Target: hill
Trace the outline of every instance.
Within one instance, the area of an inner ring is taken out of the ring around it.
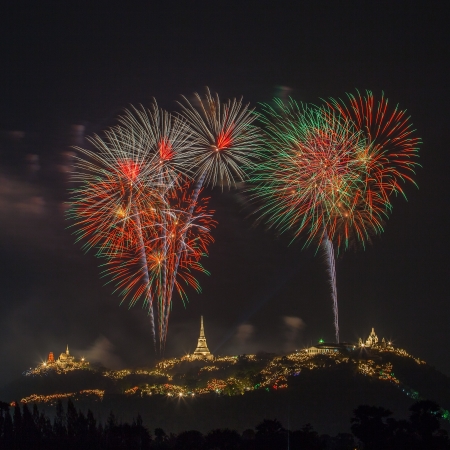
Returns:
[[[172,432],[195,428],[203,432],[216,428],[228,427],[242,431],[254,426],[264,418],[277,418],[288,428],[299,428],[309,421],[321,433],[349,432],[352,412],[360,404],[378,405],[392,410],[398,418],[407,417],[409,406],[417,399],[431,399],[440,404],[445,416],[450,405],[450,378],[401,349],[390,346],[366,348],[342,346],[338,349],[331,348],[324,353],[312,354],[303,351],[281,356],[265,354],[230,357],[219,357],[212,360],[196,360],[187,358],[163,360],[154,368],[114,371],[86,366],[72,370],[57,370],[41,367],[32,371],[0,390],[0,399],[8,401],[17,400],[42,404],[47,414],[51,414],[58,399],[72,398],[78,408],[84,409],[91,408],[99,419],[104,420],[112,409],[122,421],[130,421],[139,412],[149,428],[160,427]]]

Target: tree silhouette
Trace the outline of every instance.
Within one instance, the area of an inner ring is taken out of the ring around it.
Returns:
[[[300,430],[294,431],[291,436],[291,448],[296,449],[320,450],[322,448],[319,436],[317,432],[313,429],[312,425],[308,423]]]
[[[175,450],[189,450],[193,449],[200,450],[204,449],[205,444],[203,434],[196,430],[189,430],[191,431],[186,431],[179,433],[176,439]]]
[[[386,450],[386,444],[389,440],[391,427],[388,424],[386,419],[392,415],[392,412],[384,408],[374,406],[362,405],[354,410],[354,415],[351,428],[353,434],[364,444],[364,448],[368,450]]]
[[[255,440],[257,449],[268,450],[272,450],[285,449],[287,445],[287,440],[288,435],[286,431],[282,426],[280,422],[276,419],[271,420],[265,419],[256,426],[256,433]]]
[[[207,435],[205,439],[206,449],[233,450],[240,448],[241,441],[241,437],[235,430],[231,430],[227,428],[228,429],[217,429],[210,431]]]
[[[62,442],[67,436],[66,422],[66,418],[64,413],[64,409],[61,400],[59,399],[56,406],[56,413],[53,426],[53,430],[56,438]]]
[[[40,440],[40,434],[36,426],[33,416],[30,411],[27,404],[25,402],[22,408],[22,439],[21,437],[22,444],[22,448],[31,448],[34,446],[38,447]]]
[[[13,422],[8,408],[5,412],[3,427],[3,436],[2,434],[3,445],[5,449],[12,448],[14,443],[14,431]]]

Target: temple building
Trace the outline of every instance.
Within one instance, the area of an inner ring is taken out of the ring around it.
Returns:
[[[58,366],[62,368],[72,366],[78,366],[80,365],[85,366],[89,364],[85,359],[86,358],[81,358],[78,362],[74,356],[70,355],[69,349],[67,344],[66,351],[61,353],[58,359],[55,359],[53,352],[49,352],[47,359],[43,364],[44,366],[49,367],[54,367]]]
[[[365,342],[360,338],[359,339],[358,346],[361,347],[375,348],[376,347],[381,348],[379,347],[384,348],[393,344],[389,341],[388,343],[383,337],[380,343],[379,339],[374,330],[374,328],[372,328],[372,330]]]
[[[203,320],[203,316],[201,316],[201,322],[200,335],[198,341],[197,347],[192,356],[199,359],[203,358],[208,359],[213,359],[213,355],[210,352],[207,345],[204,330]]]
[[[67,344],[66,351],[66,352],[61,353],[57,361],[56,362],[60,364],[66,365],[69,364],[73,364],[74,360],[74,357],[70,355],[68,347],[68,345]]]
[[[325,343],[322,339],[319,343],[314,346],[304,349],[303,351],[311,355],[323,354],[340,353],[351,351],[355,349],[355,345],[350,343],[343,342],[339,343]]]
[[[371,347],[377,344],[378,342],[378,337],[375,332],[373,327],[372,330],[369,336],[366,341],[365,345],[368,347]]]

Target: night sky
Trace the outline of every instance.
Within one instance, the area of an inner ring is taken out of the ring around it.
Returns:
[[[344,96],[345,92],[369,89],[379,96],[382,90],[391,101],[407,109],[422,141],[416,188],[411,184],[406,187],[408,201],[394,199],[394,211],[384,230],[365,251],[348,251],[336,261],[341,340],[354,341],[374,330],[450,376],[449,239],[448,152],[449,91],[449,14],[443,1],[390,1],[242,2],[146,2],[146,6],[94,6],[94,2],[70,10],[58,4],[12,2],[1,14],[0,134],[0,383],[7,382],[41,361],[51,351],[58,355],[68,343],[72,353],[111,367],[144,366],[153,362],[149,321],[142,307],[127,308],[105,283],[93,252],[84,254],[74,240],[63,215],[68,197],[71,144],[83,145],[84,136],[103,132],[129,104],[149,104],[154,96],[162,107],[175,111],[181,94],[189,95],[208,86],[224,98],[242,96],[254,106],[286,91],[297,100],[318,103],[320,98]],[[291,351],[334,336],[332,305],[323,257],[312,249],[302,251],[302,241],[289,245],[289,235],[280,237],[261,226],[257,227],[241,191],[222,192],[217,188],[210,193],[218,222],[208,260],[203,261],[211,276],[199,275],[203,293],[188,292],[190,301],[185,309],[177,296],[174,300],[165,355],[179,356],[196,348],[201,313],[204,317],[209,350],[224,354]]]

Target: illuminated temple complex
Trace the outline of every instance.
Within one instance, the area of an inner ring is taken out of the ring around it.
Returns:
[[[69,349],[67,344],[66,351],[61,353],[58,359],[55,360],[53,352],[49,353],[46,361],[42,365],[46,367],[52,367],[57,366],[63,368],[75,366],[85,366],[90,363],[86,361],[84,357],[77,361],[74,356],[70,355]]]
[[[379,343],[379,339],[374,330],[374,327],[365,342],[360,337],[357,345],[349,343],[341,342],[343,343],[326,343],[322,340],[318,341],[320,342],[314,346],[305,349],[304,351],[309,354],[328,354],[337,352],[354,350],[357,348],[375,348],[373,349],[391,347],[391,342],[387,342],[384,337]]]

